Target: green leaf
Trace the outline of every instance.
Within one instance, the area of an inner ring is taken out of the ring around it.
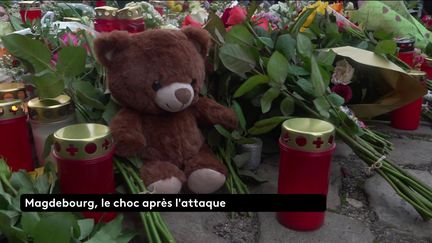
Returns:
[[[428,43],[425,49],[425,54],[430,57],[432,56],[432,42],[428,42]]]
[[[233,96],[235,97],[233,98],[237,98],[241,96],[250,91],[258,85],[268,83],[270,79],[269,78],[267,75],[254,75],[245,81],[235,92]]]
[[[252,1],[249,5],[247,9],[247,19],[249,19],[253,16],[256,11],[258,7],[257,3],[254,1]]]
[[[106,123],[106,124],[110,124],[111,121],[119,110],[120,110],[120,106],[111,98],[107,105],[106,104],[105,110],[102,116],[103,116],[103,118]]]
[[[311,82],[308,80],[302,78],[298,80],[297,80],[296,84],[305,92],[310,95],[313,96],[315,91],[314,92],[314,88]]]
[[[270,118],[261,120],[255,123],[253,127],[248,130],[248,133],[252,135],[258,135],[266,133],[272,130],[282,122],[286,120],[288,118],[284,116],[276,116]]]
[[[47,194],[49,191],[50,185],[48,177],[48,175],[45,174],[37,176],[34,185],[34,187],[36,191],[36,193],[43,194]]]
[[[267,112],[271,109],[271,105],[274,99],[275,99],[279,96],[280,92],[280,90],[276,88],[272,87],[265,92],[260,101],[262,113],[266,113]]]
[[[332,93],[328,95],[327,98],[332,104],[338,107],[339,106],[343,105],[345,102],[344,98],[335,93]]]
[[[99,90],[96,89],[93,85],[88,82],[84,81],[76,81],[72,83],[72,87],[75,89],[77,97],[82,103],[99,110],[103,110],[105,109],[105,105],[100,101],[98,100],[101,98],[102,94]]]
[[[358,48],[367,50],[369,46],[368,42],[366,41],[361,41],[356,47]]]
[[[239,126],[240,124],[241,129],[245,130],[246,128],[246,121],[244,115],[244,114],[241,107],[238,103],[239,102],[233,101],[233,108],[236,114],[239,121]]]
[[[233,157],[233,161],[235,162],[237,168],[240,168],[244,166],[249,161],[251,157],[251,153],[249,152],[244,152],[246,153],[239,154]]]
[[[36,225],[33,230],[34,234],[33,235],[35,243],[58,242],[69,242],[72,237],[72,230],[75,224],[76,224],[76,220],[72,213],[63,213],[57,212],[42,218]]]
[[[87,241],[86,242],[88,243],[117,242],[117,238],[121,235],[123,216],[124,215],[120,214],[115,219],[104,225],[96,232],[96,234]]]
[[[288,68],[289,64],[287,59],[280,53],[277,51],[275,51],[270,58],[270,59],[267,65],[267,71],[271,79],[276,82],[282,84],[284,83],[286,78],[288,74]]]
[[[317,57],[317,61],[322,64],[332,66],[334,62],[336,55],[336,53],[332,50],[328,51],[323,51],[319,52],[319,53]]]
[[[248,46],[252,46],[254,42],[254,37],[244,25],[234,25],[228,33],[227,33],[225,37],[226,43],[237,44]]]
[[[17,34],[10,34],[1,38],[4,46],[12,55],[16,57],[24,60],[31,64],[33,69],[33,72],[37,73],[49,68],[51,68],[50,59],[51,61],[51,53],[47,46],[40,41],[35,40],[30,37]]]
[[[56,65],[57,70],[64,75],[69,77],[73,77],[79,75],[85,71],[85,65],[87,54],[85,49],[81,47],[69,46],[61,48],[58,54],[58,61]]]
[[[306,36],[303,34],[299,33],[297,36],[297,50],[300,55],[304,58],[311,58],[313,49],[311,40]]]
[[[312,56],[311,59],[311,78],[312,84],[314,88],[314,92],[316,97],[319,97],[325,94],[326,88],[327,88],[325,84],[319,67],[314,56]]]
[[[94,227],[94,220],[92,219],[82,219],[77,221],[79,227],[80,233],[79,240],[83,240],[87,237],[89,236],[92,231]]]
[[[1,233],[5,235],[8,241],[6,242],[14,243],[27,242],[27,237],[25,232],[21,229],[17,227],[13,226],[13,225],[9,216],[4,212],[0,212],[0,229]]]
[[[393,40],[381,40],[383,41],[379,41],[375,48],[374,52],[378,54],[395,54],[397,50],[397,46],[395,41]]]
[[[214,126],[219,133],[221,135],[225,137],[225,138],[229,138],[230,140],[231,136],[231,133],[224,128],[220,125],[216,125]]]
[[[294,112],[295,107],[295,103],[294,99],[290,96],[288,96],[284,98],[281,103],[280,106],[281,113],[285,116],[289,116],[293,114]]]
[[[13,173],[10,179],[10,182],[13,187],[20,191],[22,191],[34,193],[33,183],[30,177],[25,170],[20,170],[20,171]]]
[[[330,116],[329,112],[330,106],[330,105],[327,101],[322,95],[321,97],[319,97],[314,100],[313,99],[313,103],[315,107],[320,114],[321,115],[325,118],[329,118]]]
[[[24,80],[31,83],[35,85],[38,92],[38,96],[41,98],[54,98],[58,96],[63,93],[64,89],[64,84],[63,80],[59,79],[55,74],[50,72],[47,72],[39,76],[33,75],[27,76],[23,76]]]
[[[241,75],[251,70],[255,67],[256,63],[255,59],[253,55],[250,50],[243,48],[237,44],[224,44],[219,50],[219,57],[226,68],[235,73]]]
[[[283,35],[282,35],[277,39],[276,46],[275,45],[276,50],[280,52],[289,60],[295,57],[296,53],[296,40],[289,35],[290,34],[285,34]]]
[[[310,75],[310,72],[305,69],[302,67],[290,64],[289,63],[287,70],[288,73],[293,75],[300,76],[305,76]]]
[[[25,233],[29,235],[33,235],[34,230],[35,226],[39,223],[40,219],[40,217],[38,213],[36,212],[22,212],[21,220],[21,224],[23,229]]]
[[[271,49],[275,48],[274,47],[274,44],[272,39],[268,37],[259,37],[258,39],[268,47]]]
[[[226,31],[223,23],[219,17],[212,11],[209,11],[209,20],[205,26],[204,28],[211,34],[213,38],[218,40],[222,43],[224,43],[224,37],[226,33]]]

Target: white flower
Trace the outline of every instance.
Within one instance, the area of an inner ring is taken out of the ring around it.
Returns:
[[[341,84],[346,85],[350,84],[355,70],[345,59],[338,61],[334,70],[331,81],[334,84]]]

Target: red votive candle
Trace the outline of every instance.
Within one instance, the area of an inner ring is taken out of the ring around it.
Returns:
[[[34,166],[32,158],[32,152],[26,114],[24,110],[24,105],[22,101],[13,99],[15,100],[0,100],[0,157],[4,158],[13,171],[17,171],[21,169],[29,171],[33,170]]]
[[[330,166],[332,158],[332,154],[335,148],[334,126],[327,122],[318,119],[302,118],[296,118],[285,121],[282,125],[282,133],[279,140],[280,152],[280,162],[279,167],[278,190],[278,194],[314,194],[327,195],[329,182]],[[291,229],[303,231],[315,230],[319,228],[324,224],[325,212],[278,212],[277,217],[280,223],[286,227]]]
[[[421,96],[420,98],[412,102],[393,111],[391,117],[391,123],[392,127],[403,130],[416,130],[419,126],[420,122],[423,99]],[[424,82],[425,76],[426,78],[426,73],[422,71],[413,70],[408,73],[420,81],[418,82]]]
[[[130,33],[136,33],[141,32],[145,30],[145,25],[143,17],[143,15],[141,7],[137,6],[135,7],[126,7],[118,11],[117,20],[118,18],[119,26],[118,30],[124,30],[129,32]]]
[[[95,8],[96,16],[95,15],[94,26],[95,30],[99,32],[110,32],[114,30],[118,29],[118,25],[117,14],[118,9],[113,7],[107,6],[102,6],[104,7],[99,7]]]
[[[115,193],[115,187],[112,156],[113,158],[113,143],[111,134],[108,127],[100,124],[77,124],[64,127],[58,130],[54,134],[54,144],[53,155],[57,160],[61,192],[65,194],[108,194]],[[116,214],[113,212],[83,212],[83,215],[88,218],[92,218],[97,222],[107,222],[115,218]]]
[[[29,20],[31,24],[35,19],[40,19],[42,15],[42,11],[40,7],[40,2],[36,1],[21,1],[20,3],[19,1],[20,10],[20,14],[22,22],[25,24],[26,24]]]
[[[400,59],[404,62],[411,67],[415,66],[414,65],[414,45],[415,41],[411,39],[406,38],[402,38],[397,40],[396,41],[397,45],[399,49],[398,56],[399,60]]]
[[[432,78],[432,58],[428,57],[427,57],[423,63],[422,62],[421,69],[422,71],[426,72],[427,78],[427,79],[431,80]]]

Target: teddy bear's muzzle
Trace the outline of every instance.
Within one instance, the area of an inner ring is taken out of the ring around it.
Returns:
[[[176,82],[164,87],[160,88],[156,93],[155,101],[158,106],[162,109],[171,112],[177,112],[182,110],[188,107],[192,102],[194,95],[194,90],[190,84]]]

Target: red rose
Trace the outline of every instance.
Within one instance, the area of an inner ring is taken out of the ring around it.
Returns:
[[[352,96],[352,89],[347,85],[340,84],[333,86],[331,90],[333,92],[344,98],[345,102],[346,103],[347,103],[351,100]]]
[[[268,31],[269,29],[269,20],[265,18],[258,18],[255,16],[253,16],[252,19],[252,21],[254,21],[256,26],[260,26],[261,27],[265,30]]]
[[[245,9],[238,6],[234,6],[236,7],[224,9],[225,10],[221,18],[222,21],[225,27],[227,27],[238,24],[242,23],[246,20],[247,14],[246,10]]]
[[[187,15],[184,20],[182,24],[182,27],[189,26],[189,25],[192,26],[201,28],[202,26],[202,24],[195,20],[189,15]]]

